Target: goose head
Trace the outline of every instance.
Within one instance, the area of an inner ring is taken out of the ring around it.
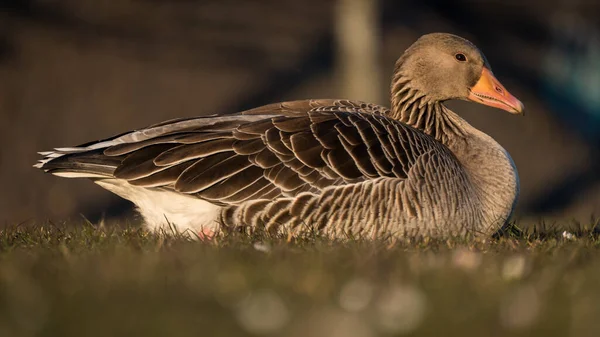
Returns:
[[[492,72],[491,67],[482,52],[473,44],[467,40],[455,35],[443,33],[431,33],[423,36],[410,46],[396,64],[396,72],[392,86],[392,90],[397,92],[406,90],[405,86],[414,91],[421,92],[427,100],[441,102],[453,99],[468,100],[504,110],[514,114],[523,114],[524,106],[518,99],[508,92]]]

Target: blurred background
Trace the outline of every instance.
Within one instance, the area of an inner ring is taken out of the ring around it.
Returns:
[[[90,0],[5,0],[0,3],[0,186],[0,223],[11,224],[49,219],[56,220],[80,219],[80,213],[92,221],[132,215],[131,204],[85,180],[71,180],[45,175],[30,166],[37,160],[37,151],[83,143],[176,117],[234,112],[277,101],[311,98],[350,98],[388,105],[389,82],[395,59],[422,34],[439,31],[458,34],[474,42],[486,55],[498,79],[527,106],[526,117],[516,117],[499,110],[464,102],[453,102],[449,105],[475,126],[494,137],[512,155],[521,176],[521,192],[516,217],[521,222],[591,223],[591,218],[600,212],[600,51],[599,2],[590,0],[541,1],[505,0],[470,1],[466,0],[303,0],[128,0],[112,1]]]

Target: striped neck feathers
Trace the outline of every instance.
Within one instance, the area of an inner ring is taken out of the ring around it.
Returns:
[[[453,139],[465,137],[465,131],[463,127],[466,123],[462,118],[448,108],[440,101],[427,96],[427,94],[413,86],[409,77],[398,71],[392,82],[391,91],[391,106],[390,117],[413,127],[433,137],[438,141],[444,144],[448,144]]]

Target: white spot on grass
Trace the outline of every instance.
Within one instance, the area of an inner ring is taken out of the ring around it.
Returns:
[[[463,270],[467,271],[471,271],[476,269],[480,266],[482,258],[480,253],[473,252],[463,248],[461,248],[454,251],[452,255],[452,264],[456,267]]]
[[[534,323],[538,316],[540,308],[540,304],[539,297],[536,291],[533,287],[528,285],[529,286],[524,286],[509,294],[501,304],[500,313],[500,321],[505,328],[512,330],[525,328],[530,326]]]
[[[526,273],[527,269],[527,262],[524,256],[520,255],[516,255],[506,259],[503,264],[502,271],[502,275],[503,279],[507,281],[518,280],[522,279]]]
[[[366,308],[370,302],[372,297],[373,292],[373,288],[367,281],[360,279],[354,279],[344,285],[340,293],[339,299],[340,307],[345,310],[351,312],[357,312],[362,310]]]
[[[417,288],[410,286],[398,286],[382,294],[377,306],[378,311],[379,325],[382,330],[388,333],[408,333],[414,331],[420,324],[424,318],[426,307],[426,300],[424,294]]]
[[[253,248],[258,251],[262,252],[267,253],[271,252],[271,247],[269,244],[262,242],[257,242],[253,244]]]
[[[252,293],[240,302],[237,309],[237,317],[242,327],[252,334],[270,334],[275,333],[282,329],[287,323],[289,319],[289,313],[284,301],[274,291],[268,290],[260,290]]]
[[[563,231],[562,236],[564,239],[569,240],[574,240],[576,239],[575,235],[567,231]]]

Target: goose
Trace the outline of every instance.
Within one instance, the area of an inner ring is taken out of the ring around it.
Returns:
[[[40,153],[44,157],[34,166],[48,173],[67,178],[88,178],[102,187],[134,203],[149,230],[173,226],[180,231],[190,230],[208,237],[221,230],[258,229],[291,235],[315,230],[332,237],[391,235],[395,237],[416,233],[438,236],[457,235],[489,236],[502,227],[512,215],[519,192],[519,179],[515,164],[506,150],[488,135],[470,125],[444,104],[449,99],[469,100],[516,114],[524,114],[524,105],[506,90],[493,74],[489,63],[481,51],[466,39],[448,33],[433,33],[422,36],[411,45],[396,62],[391,84],[391,108],[365,102],[340,99],[309,99],[271,104],[232,114],[175,119],[102,140]]]

